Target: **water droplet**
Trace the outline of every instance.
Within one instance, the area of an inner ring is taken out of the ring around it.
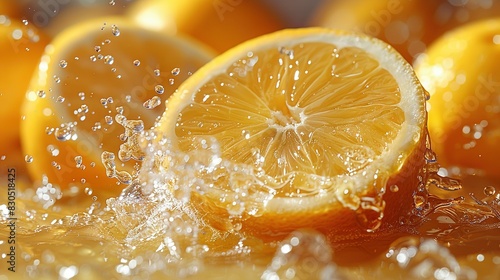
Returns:
[[[22,21],[24,25],[28,25],[29,22],[27,21],[29,20],[23,19]]]
[[[293,59],[294,58],[294,54],[293,50],[289,49],[288,49],[285,47],[280,47],[279,50],[280,53],[283,54],[287,55],[290,59]]]
[[[173,70],[172,68],[171,74],[175,76],[177,76],[180,72],[181,71],[180,68],[174,68]]]
[[[55,82],[58,83],[60,83],[60,78],[58,76],[54,75],[53,77]]]
[[[85,100],[85,93],[83,92],[79,92],[78,95],[79,96],[81,100]]]
[[[156,76],[160,76],[160,74],[161,74],[159,69],[156,69],[153,71]]]
[[[485,187],[484,187],[483,191],[486,196],[491,196],[495,195],[496,191],[495,187],[491,186],[487,186]]]
[[[152,109],[160,105],[161,103],[161,99],[157,96],[155,96],[143,103],[143,106],[147,109]]]
[[[391,185],[390,187],[390,191],[393,192],[398,192],[399,191],[399,187],[396,185]]]
[[[56,99],[56,102],[59,103],[63,103],[65,100],[66,99],[62,96],[58,96]]]
[[[140,61],[138,60],[134,60],[133,63],[135,66],[139,66],[140,65]]]
[[[76,123],[66,123],[55,129],[54,134],[57,140],[62,141],[75,140],[77,139],[76,128]]]
[[[99,46],[95,46],[94,49],[96,52],[100,52],[101,51],[101,47]]]
[[[115,108],[116,112],[121,115],[122,113],[123,115],[124,110],[123,106],[119,106]]]
[[[169,80],[169,84],[172,85],[174,85],[175,81],[173,78],[170,78]]]
[[[102,127],[100,122],[96,122],[92,128],[93,131],[96,131],[101,129]]]
[[[106,55],[104,58],[104,62],[109,65],[111,65],[114,63],[114,59],[113,56],[109,55]]]
[[[161,85],[156,85],[155,88],[156,93],[161,94],[165,93],[164,92],[164,87]]]
[[[67,66],[67,61],[66,60],[62,60],[59,62],[59,66],[62,68],[66,68]]]
[[[109,5],[114,6],[116,4],[115,1],[116,0],[110,0],[109,3]]]
[[[82,156],[75,156],[74,160],[75,160],[76,166],[77,168],[81,168],[80,167],[82,163]]]
[[[128,103],[131,102],[131,96],[130,95],[126,95],[125,97],[125,101]]]
[[[113,118],[110,116],[105,116],[105,122],[109,125],[113,124]]]
[[[33,161],[33,157],[30,155],[25,155],[25,161],[28,163],[32,163]]]
[[[91,61],[94,62],[97,60],[96,56],[95,55],[91,55],[90,58]]]
[[[43,98],[45,98],[46,94],[47,93],[43,90],[39,90],[37,93],[38,97]]]
[[[112,25],[111,30],[112,30],[112,34],[115,36],[119,36],[120,35],[120,31],[118,27],[116,25]]]
[[[414,204],[416,208],[422,208],[423,206],[426,202],[426,198],[422,196],[418,195],[414,196]]]

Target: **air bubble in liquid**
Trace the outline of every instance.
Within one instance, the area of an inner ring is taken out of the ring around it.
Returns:
[[[43,90],[39,90],[37,93],[38,97],[43,98],[47,97],[46,96],[46,92]]]
[[[138,60],[134,60],[133,63],[135,66],[139,66],[140,65],[140,61]]]
[[[267,280],[280,279],[345,279],[345,276],[339,272],[336,265],[332,260],[332,252],[329,245],[324,236],[320,235],[319,233],[307,231],[296,231],[280,243],[276,252],[271,262],[260,278]]]
[[[160,76],[160,70],[158,69],[156,69],[153,71],[156,76]]]
[[[491,186],[487,186],[485,187],[484,187],[483,191],[486,196],[491,196],[495,195],[496,191],[495,187]]]

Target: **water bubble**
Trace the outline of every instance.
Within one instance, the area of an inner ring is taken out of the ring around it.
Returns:
[[[60,141],[76,140],[77,139],[76,128],[76,123],[66,123],[55,129],[54,134],[56,139]]]
[[[67,61],[65,60],[60,60],[59,65],[61,68],[66,68],[67,66]]]
[[[133,62],[134,66],[139,66],[140,65],[140,61],[138,60],[134,60]]]
[[[160,105],[161,104],[161,100],[160,97],[156,96],[155,96],[143,103],[143,106],[147,109],[152,109]]]
[[[100,122],[95,122],[94,126],[91,128],[94,132],[101,129],[102,127]]]
[[[165,93],[164,92],[164,87],[161,85],[156,85],[155,88],[156,93],[161,94]]]
[[[422,208],[423,206],[426,202],[426,198],[422,196],[418,195],[414,196],[414,204],[416,208]]]
[[[156,76],[160,76],[160,74],[161,74],[159,69],[156,69],[153,71]]]
[[[90,58],[91,61],[94,62],[97,60],[96,56],[95,55],[91,55]]]
[[[56,83],[60,83],[61,80],[60,79],[58,76],[54,75],[53,78]]]
[[[181,71],[180,68],[175,68],[171,70],[171,74],[175,76],[176,76],[181,73],[179,72]]]
[[[110,0],[109,3],[109,5],[114,6],[116,4],[115,1],[116,0]]]
[[[25,162],[30,163],[34,162],[33,161],[33,156],[29,155],[25,155]]]
[[[391,185],[390,188],[389,188],[391,192],[398,192],[399,191],[399,187],[396,185]]]
[[[119,106],[115,108],[116,112],[121,115],[122,113],[123,115],[124,110],[123,106]]]
[[[38,97],[43,98],[45,98],[46,94],[47,93],[43,90],[39,90],[37,93]]]
[[[76,167],[79,168],[80,168],[82,164],[83,158],[82,160],[82,156],[75,156],[74,161],[75,159]]]
[[[104,62],[109,65],[112,65],[114,62],[114,57],[110,55],[106,55],[104,58]]]
[[[283,54],[287,55],[290,59],[293,59],[294,58],[294,54],[293,50],[289,49],[285,47],[280,47],[279,50],[280,53]]]
[[[78,95],[79,96],[81,100],[85,100],[85,93],[83,92],[79,92]]]
[[[496,191],[495,187],[491,186],[487,186],[485,187],[484,187],[483,191],[486,196],[491,196],[495,195]]]
[[[25,26],[28,25],[29,22],[27,21],[29,20],[23,19],[22,21]]]
[[[113,118],[110,116],[105,116],[105,118],[104,118],[106,123],[109,125],[113,124]]]
[[[94,48],[95,52],[100,52],[101,51],[101,47],[99,46],[95,46]]]
[[[59,103],[63,103],[65,100],[66,99],[62,96],[58,96],[56,99],[56,102]]]
[[[125,101],[128,103],[132,102],[131,101],[131,96],[130,95],[126,95],[125,97]]]
[[[116,25],[112,25],[111,29],[112,33],[114,36],[118,36],[120,35],[120,31],[119,29]]]
[[[169,84],[172,85],[174,85],[175,81],[173,78],[170,78],[169,80]]]

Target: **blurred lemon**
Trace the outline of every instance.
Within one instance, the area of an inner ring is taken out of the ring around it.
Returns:
[[[48,46],[37,71],[31,82],[23,109],[22,136],[24,152],[32,157],[29,170],[35,180],[40,180],[45,174],[51,183],[67,188],[72,185],[80,185],[93,188],[95,192],[110,190],[117,192],[117,179],[123,183],[129,183],[140,164],[142,153],[135,144],[141,131],[152,127],[156,119],[164,109],[164,102],[183,80],[212,58],[212,53],[196,42],[179,37],[174,37],[143,29],[121,18],[105,18],[83,22],[64,31]]]
[[[128,10],[128,15],[140,25],[151,29],[160,30],[173,34],[177,32],[189,34],[212,47],[218,51],[222,52],[246,40],[283,28],[283,24],[276,14],[260,1],[254,1],[200,0],[186,1],[166,0],[139,0]]]
[[[489,1],[473,0],[465,1],[443,0],[422,1],[406,0],[375,0],[371,1],[359,0],[340,0],[336,1],[324,1],[313,18],[312,24],[315,25],[359,31],[386,41],[399,51],[409,62],[413,62],[414,58],[424,51],[428,45],[445,32],[465,23],[473,21],[478,19],[500,15],[500,1]]]
[[[48,41],[47,37],[29,22],[23,22],[18,19],[12,19],[4,15],[0,15],[0,60],[5,67],[0,76],[0,121],[3,125],[0,140],[0,160],[6,161],[9,165],[21,167],[23,161],[20,146],[20,128],[21,116],[20,107],[24,98],[30,80],[37,66],[44,49]]]
[[[298,228],[314,228],[326,233],[333,242],[341,240],[358,238],[361,234],[399,223],[399,219],[413,207],[412,195],[418,184],[417,175],[424,163],[425,135],[425,102],[424,91],[409,64],[396,52],[381,41],[360,35],[319,28],[280,31],[248,41],[228,51],[211,61],[183,83],[170,99],[164,115],[155,130],[158,144],[153,149],[164,150],[154,155],[165,155],[162,167],[176,174],[175,181],[179,184],[191,169],[182,167],[188,161],[197,164],[193,176],[202,183],[191,189],[191,206],[215,227],[225,230],[241,230],[266,239],[279,239]]]
[[[500,59],[500,19],[492,19],[466,25],[450,32],[432,44],[427,53],[416,62],[416,71],[424,87],[430,92],[428,125],[433,147],[441,163],[445,166],[456,166],[483,170],[487,175],[500,176],[498,160],[500,137],[500,69],[498,63]]]

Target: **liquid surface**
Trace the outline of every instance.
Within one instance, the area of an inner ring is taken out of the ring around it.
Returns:
[[[182,207],[186,193],[176,192],[173,196],[168,188],[180,188],[189,183],[192,164],[188,161],[178,168],[184,170],[185,177],[176,177],[176,184],[162,184],[153,189],[137,184],[130,184],[119,197],[102,200],[87,189],[84,196],[61,195],[58,187],[46,182],[32,189],[20,185],[16,191],[16,273],[1,270],[0,279],[12,279],[13,274],[19,279],[145,279],[179,279],[220,279],[230,277],[249,279],[364,279],[368,277],[427,279],[489,279],[499,274],[500,254],[499,204],[497,182],[455,170],[438,169],[431,159],[428,164],[428,185],[415,200],[414,212],[398,228],[383,232],[374,232],[372,240],[350,244],[338,250],[330,247],[326,237],[317,232],[306,230],[296,231],[280,242],[266,242],[234,231],[222,233],[201,222],[194,213]],[[2,253],[8,251],[9,231],[0,231]],[[10,215],[6,204],[0,206],[3,224],[9,224]],[[455,181],[439,176],[447,173],[461,178],[464,187],[460,189]],[[154,175],[165,182],[173,180],[168,173]],[[5,263],[9,259],[6,252],[0,256]],[[144,162],[147,167],[155,162]],[[17,182],[25,183],[20,177]]]

